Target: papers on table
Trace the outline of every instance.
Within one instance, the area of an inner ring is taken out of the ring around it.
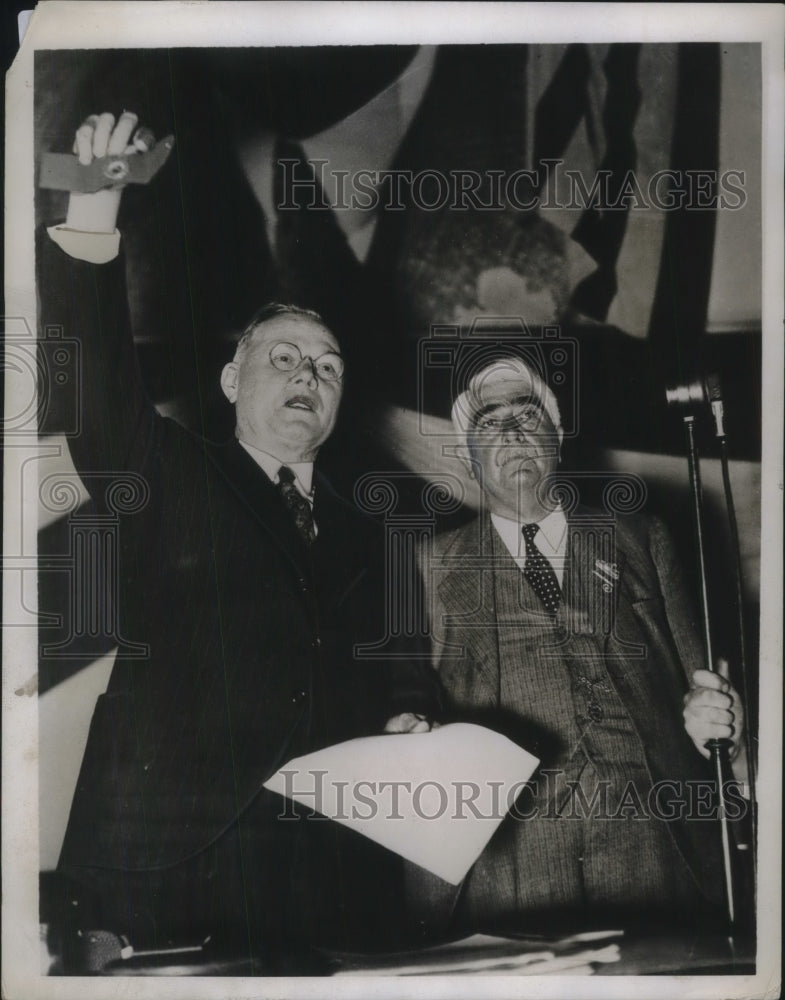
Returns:
[[[266,782],[265,787],[309,807],[349,827],[455,885],[465,877],[537,765],[539,760],[503,736],[483,727],[469,724],[450,724],[423,734],[389,734],[348,741],[290,761]]]
[[[384,975],[411,976],[461,974],[502,975],[547,975],[551,974],[590,975],[595,971],[595,966],[617,962],[620,957],[619,945],[614,941],[624,934],[616,929],[576,935],[559,939],[514,939],[477,934],[465,939],[429,948],[381,956],[333,955],[337,967],[334,975],[341,977],[356,977]]]

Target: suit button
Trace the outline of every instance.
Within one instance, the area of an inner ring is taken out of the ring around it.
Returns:
[[[307,692],[301,689],[296,691],[292,693],[291,698],[292,704],[296,705],[300,705],[304,703],[307,698]]]
[[[588,715],[592,721],[597,722],[601,720],[604,714],[601,705],[596,702],[591,702],[588,706]]]
[[[319,648],[321,645],[321,640],[318,636],[313,640],[312,644],[313,648]]]

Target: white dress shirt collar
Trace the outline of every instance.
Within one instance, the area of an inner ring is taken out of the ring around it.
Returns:
[[[284,462],[278,458],[243,441],[239,440],[240,444],[261,468],[273,483],[278,483],[280,466],[285,465],[291,469],[295,477],[295,483],[299,491],[309,502],[313,503],[313,462],[294,463],[290,462]]]
[[[567,541],[567,519],[562,509],[558,507],[538,522],[539,530],[535,536],[534,543],[549,561],[555,572],[560,586],[563,582],[565,557]],[[522,571],[525,565],[525,545],[522,534],[522,524],[516,521],[493,513],[491,519],[495,529],[518,566]]]

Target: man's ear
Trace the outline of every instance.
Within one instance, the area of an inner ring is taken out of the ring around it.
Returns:
[[[220,382],[222,390],[227,399],[233,404],[237,401],[237,386],[239,370],[239,364],[233,361],[226,364],[222,370],[220,378]]]
[[[475,471],[475,465],[472,459],[472,455],[471,450],[468,445],[458,445],[455,449],[455,455],[460,461],[467,473],[470,479],[476,478]]]

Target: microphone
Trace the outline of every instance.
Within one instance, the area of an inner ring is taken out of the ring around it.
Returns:
[[[697,411],[703,404],[709,404],[713,414],[716,436],[721,439],[725,436],[724,423],[724,410],[720,380],[717,373],[709,373],[689,383],[666,388],[665,394],[667,406]]]
[[[703,403],[706,397],[705,390],[702,380],[697,380],[685,385],[680,385],[670,388],[666,388],[665,392],[667,405],[675,407],[686,407],[693,408]]]
[[[724,421],[724,410],[720,380],[718,374],[714,373],[710,373],[705,375],[705,384],[706,392],[711,408],[714,419],[716,435],[719,438],[725,438]]]

